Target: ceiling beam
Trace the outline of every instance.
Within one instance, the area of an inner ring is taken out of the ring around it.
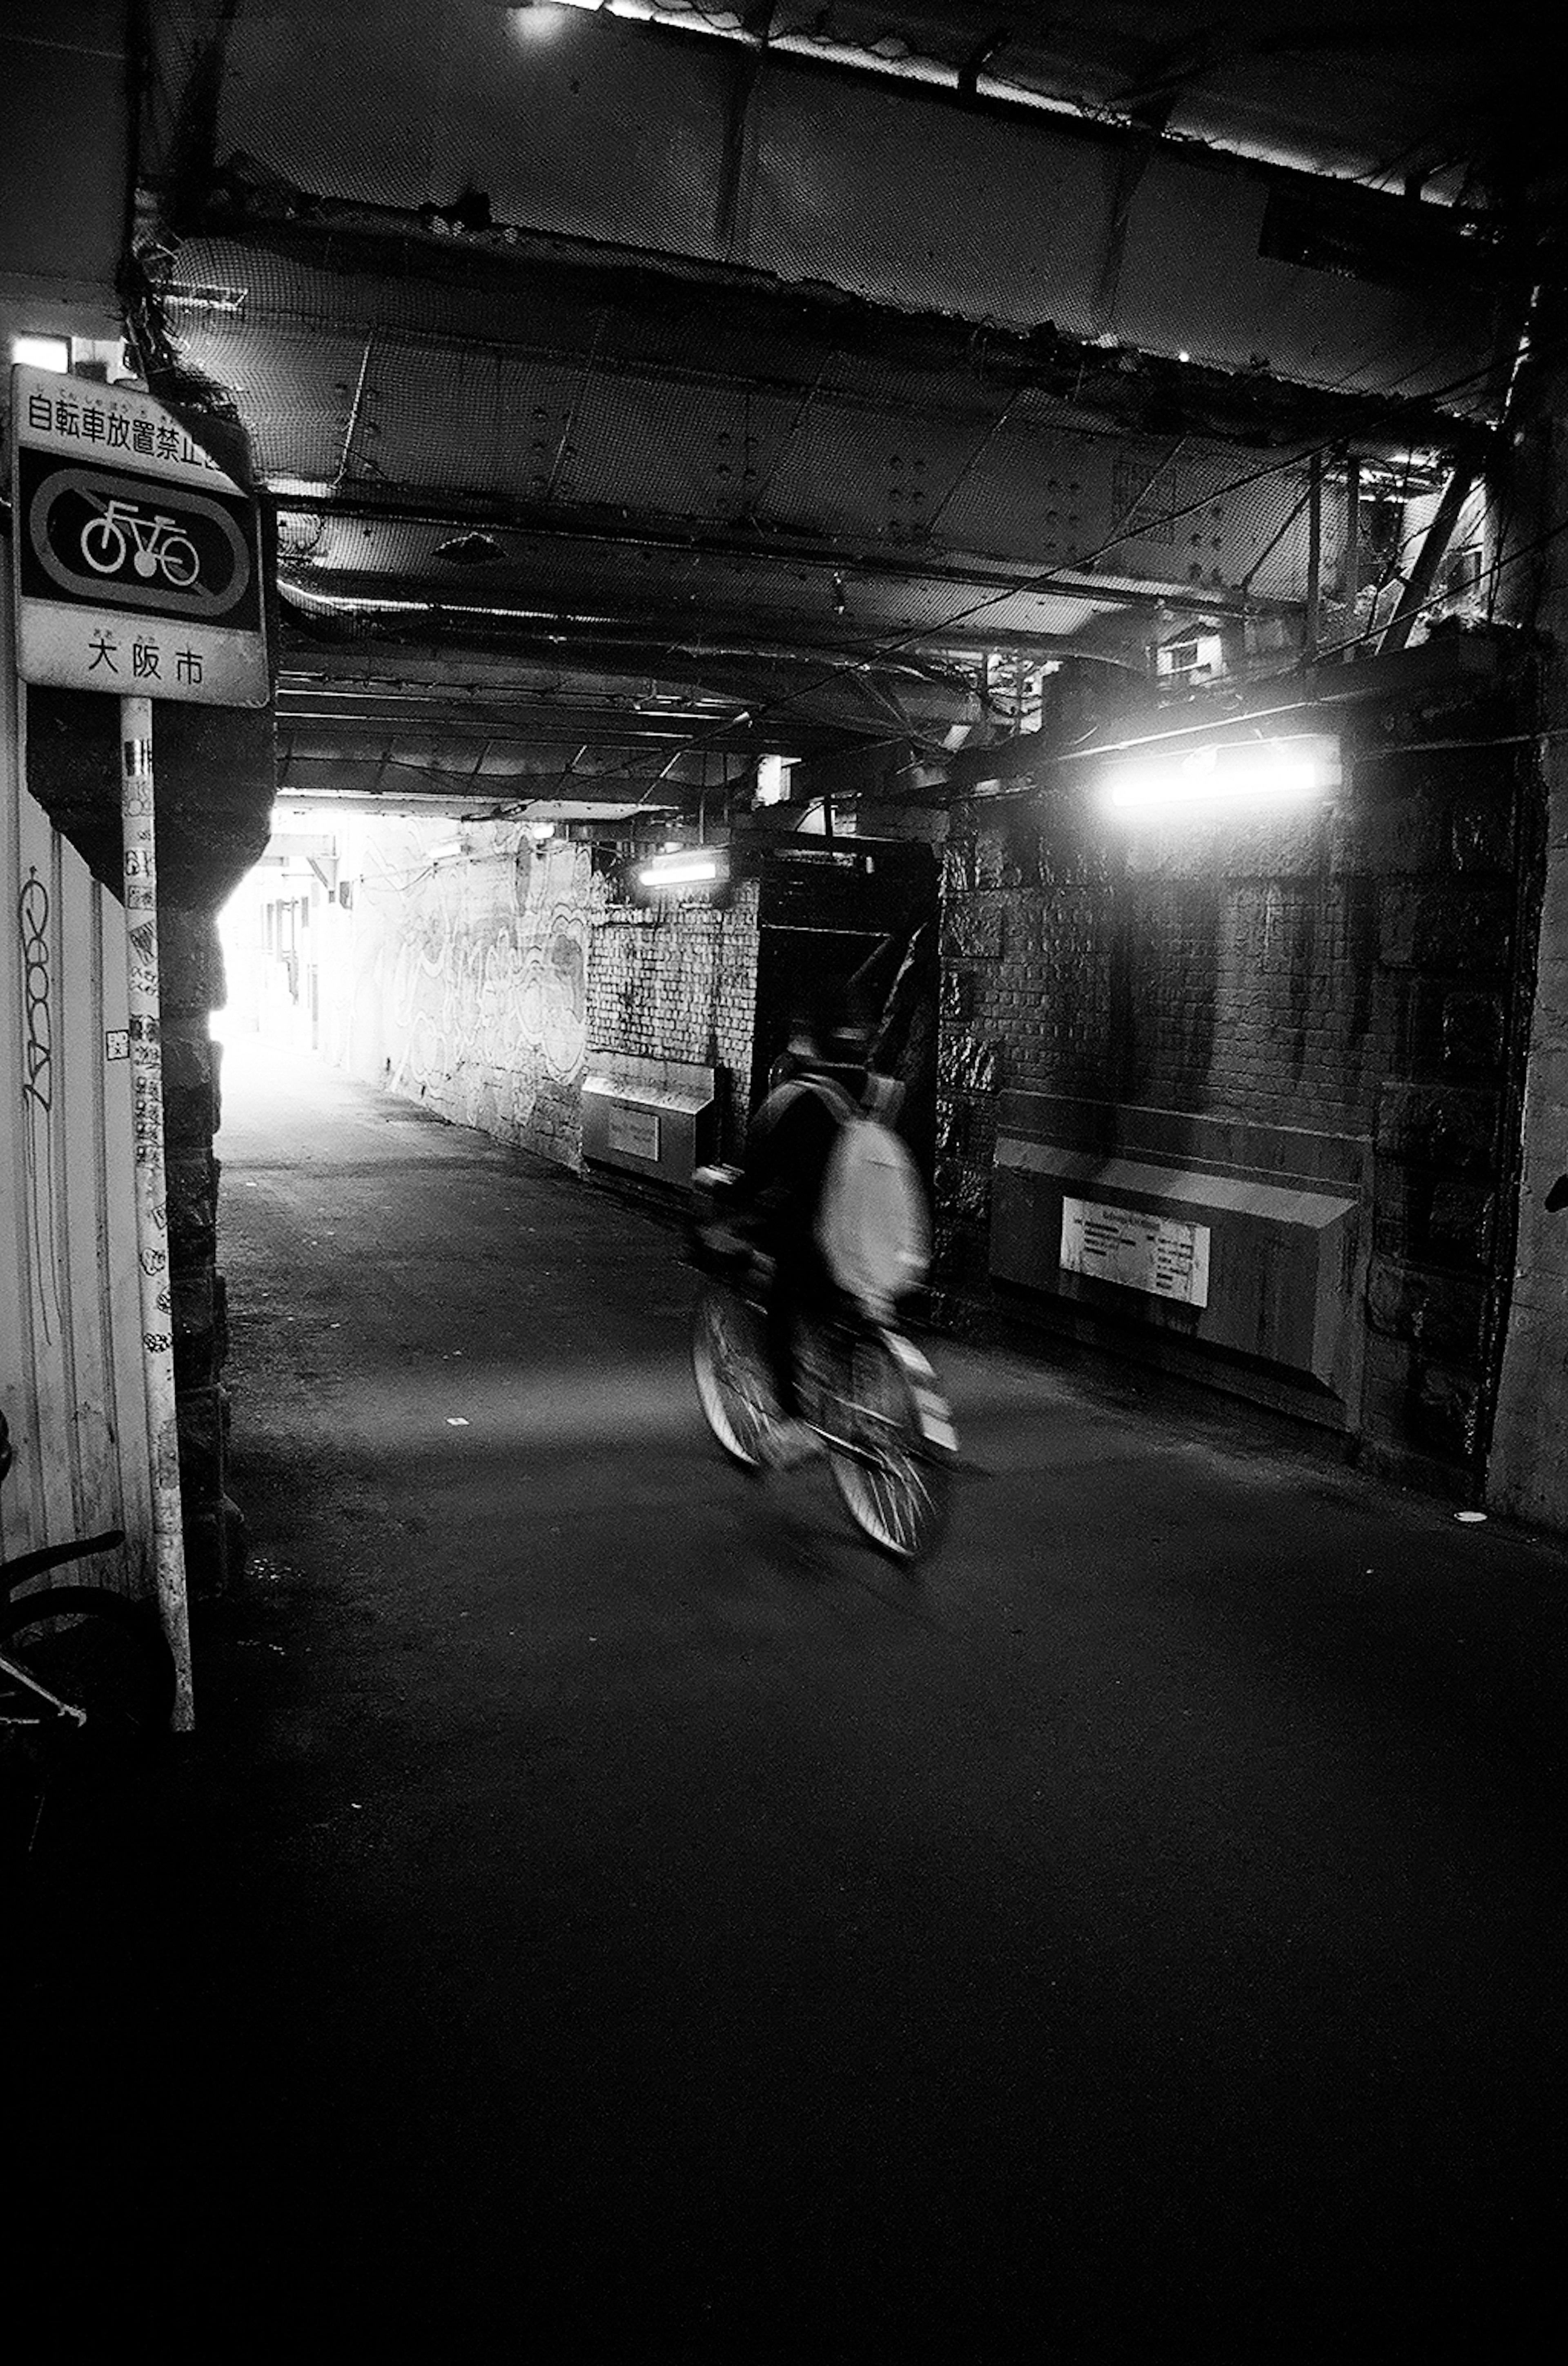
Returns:
[[[1272,448],[1304,439],[1363,442],[1373,454],[1395,436],[1446,450],[1476,429],[1435,401],[1345,392],[1110,346],[1068,335],[1048,321],[1028,329],[898,307],[825,287],[783,282],[768,272],[532,230],[433,239],[407,209],[248,189],[228,206],[216,200],[206,228],[225,242],[226,267],[243,275],[248,253],[330,276],[336,328],[367,332],[379,323],[389,291],[399,318],[410,285],[422,287],[430,339],[538,346],[540,312],[555,306],[647,315],[676,329],[695,351],[716,306],[731,330],[790,355],[807,384],[822,357],[870,355],[890,367],[994,387],[1029,386],[1129,433],[1185,433]],[[231,291],[246,327],[310,328],[313,320],[265,312],[249,287]],[[200,321],[203,302],[173,282],[159,299],[178,321]],[[1455,236],[1454,270],[1474,271],[1486,251]],[[1352,209],[1362,194],[1335,181],[1322,194]],[[1287,185],[1307,202],[1320,186],[1295,175]],[[1150,135],[1129,131],[1125,144],[1146,161]],[[1422,225],[1439,242],[1445,225]]]

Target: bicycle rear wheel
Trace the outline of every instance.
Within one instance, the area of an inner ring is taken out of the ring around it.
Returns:
[[[879,1336],[852,1337],[845,1347],[838,1414],[843,1443],[829,1438],[829,1465],[841,1499],[852,1520],[877,1549],[908,1566],[931,1556],[945,1533],[952,1476],[950,1449],[929,1433],[912,1380],[891,1346]],[[952,1437],[944,1407],[941,1408],[941,1425]]]
[[[51,1588],[8,1602],[0,1612],[0,1655],[82,1715],[80,1720],[54,1706],[7,1669],[0,1667],[0,1738],[29,1758],[62,1741],[96,1756],[147,1745],[168,1729],[176,1688],[173,1655],[152,1611],[106,1589],[86,1586]]]
[[[767,1364],[761,1312],[736,1290],[712,1279],[704,1285],[694,1313],[691,1353],[698,1400],[709,1425],[723,1451],[740,1467],[753,1471],[762,1467],[762,1442],[778,1419],[776,1398]]]

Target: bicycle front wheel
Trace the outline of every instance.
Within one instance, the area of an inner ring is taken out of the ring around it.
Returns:
[[[692,1339],[692,1363],[698,1398],[710,1428],[724,1452],[740,1467],[754,1471],[761,1468],[763,1441],[778,1417],[775,1393],[768,1370],[761,1312],[736,1290],[714,1280],[705,1283],[694,1309]]]
[[[30,1756],[40,1746],[66,1740],[88,1752],[108,1754],[146,1744],[167,1730],[175,1696],[175,1669],[169,1647],[152,1611],[98,1587],[57,1587],[9,1601],[0,1612],[0,1734]]]
[[[899,1358],[885,1340],[874,1336],[852,1338],[845,1349],[839,1411],[842,1440],[829,1439],[829,1467],[850,1518],[876,1549],[908,1566],[928,1558],[939,1546],[946,1528],[952,1472],[950,1451],[928,1432],[913,1383]]]

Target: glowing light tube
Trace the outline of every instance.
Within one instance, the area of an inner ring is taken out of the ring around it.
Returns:
[[[1341,770],[1337,742],[1306,738],[1293,741],[1201,748],[1186,755],[1130,765],[1110,774],[1104,783],[1108,804],[1122,810],[1219,804],[1269,804],[1324,796],[1340,784]]]
[[[694,851],[678,855],[655,858],[637,873],[639,884],[655,888],[692,884],[711,883],[719,878],[721,860],[716,853]]]

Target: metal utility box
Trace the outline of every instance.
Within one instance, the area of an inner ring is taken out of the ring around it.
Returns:
[[[696,1167],[714,1159],[716,1132],[716,1075],[712,1066],[591,1050],[582,1089],[581,1111],[582,1148],[585,1160],[679,1188],[688,1187]]]
[[[1367,1142],[1359,1137],[1216,1120],[1174,1111],[1016,1091],[1000,1096],[992,1201],[990,1270],[998,1279],[1048,1295],[1070,1330],[1134,1326],[1273,1371],[1297,1387],[1344,1403],[1351,1391],[1360,1337],[1356,1316]]]

